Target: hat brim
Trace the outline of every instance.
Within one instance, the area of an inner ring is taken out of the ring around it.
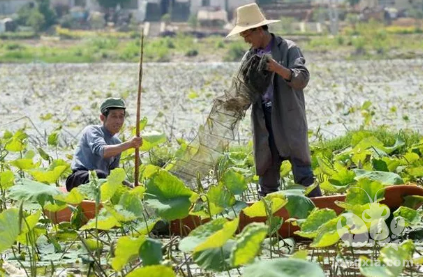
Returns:
[[[281,20],[265,20],[261,22],[254,25],[243,26],[237,25],[232,29],[232,31],[225,37],[227,38],[234,35],[241,33],[249,29],[255,28],[266,25],[278,22]]]

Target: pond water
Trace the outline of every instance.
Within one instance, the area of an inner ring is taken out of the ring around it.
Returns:
[[[73,144],[80,131],[88,124],[95,124],[99,122],[98,106],[104,98],[110,96],[123,97],[127,100],[128,110],[127,124],[134,126],[135,118],[138,69],[138,64],[45,64],[36,63],[32,64],[0,64],[0,133],[5,130],[15,130],[27,125],[32,138],[39,140],[47,133],[56,128],[61,128],[63,143]],[[379,61],[321,61],[308,64],[311,75],[311,80],[305,92],[309,129],[313,131],[319,130],[326,138],[342,134],[345,130],[358,127],[364,123],[366,113],[374,114],[369,125],[387,125],[396,129],[420,129],[421,109],[423,105],[423,60],[383,60]],[[166,133],[170,138],[181,137],[190,139],[194,136],[199,125],[204,123],[213,103],[213,99],[230,86],[232,76],[237,70],[238,63],[150,63],[144,65],[143,90],[141,105],[141,117],[147,116],[149,123],[147,129]],[[240,125],[239,141],[247,140],[251,137],[249,113]],[[364,112],[361,108],[364,102],[369,100],[371,104]]]

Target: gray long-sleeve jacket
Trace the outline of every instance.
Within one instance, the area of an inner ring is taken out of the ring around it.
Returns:
[[[299,160],[306,164],[310,164],[311,162],[308,140],[308,132],[303,89],[307,86],[309,79],[309,72],[305,66],[305,60],[299,48],[291,41],[272,34],[275,40],[271,52],[273,59],[280,64],[292,70],[292,78],[290,82],[286,81],[280,76],[276,74],[273,81],[274,87],[274,91],[272,105],[272,127],[276,146],[280,155],[286,158],[291,157]],[[261,101],[252,104],[251,122],[252,122],[254,149],[254,153],[256,165],[256,173],[261,176],[271,164],[271,154],[268,139],[268,132],[265,125],[264,114]]]

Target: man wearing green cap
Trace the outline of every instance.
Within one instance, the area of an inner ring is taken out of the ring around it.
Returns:
[[[109,175],[111,170],[118,167],[121,153],[126,150],[132,148],[139,148],[142,144],[142,137],[135,137],[123,143],[116,135],[122,127],[124,122],[126,105],[123,100],[119,98],[108,98],[102,104],[100,108],[101,113],[100,118],[102,125],[92,125],[88,126],[83,130],[81,138],[75,151],[71,166],[73,173],[66,179],[66,187],[68,191],[76,187],[89,181],[89,171],[95,170],[99,178],[105,178]]]

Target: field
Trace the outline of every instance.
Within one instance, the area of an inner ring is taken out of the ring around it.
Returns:
[[[135,107],[138,65],[131,63],[59,64],[52,63],[0,64],[0,183],[1,187],[0,242],[4,270],[17,276],[67,275],[87,276],[266,276],[273,269],[278,277],[306,274],[310,276],[419,276],[421,272],[421,209],[422,197],[412,197],[401,207],[391,213],[381,202],[386,186],[407,183],[422,185],[423,169],[423,141],[420,134],[423,80],[423,59],[364,60],[326,59],[306,54],[312,78],[306,92],[307,112],[313,156],[313,169],[326,195],[346,193],[346,202],[340,204],[349,214],[361,216],[366,211],[386,211],[373,214],[370,222],[356,221],[354,227],[333,211],[324,209],[312,211],[314,207],[293,184],[288,162],[283,164],[281,171],[284,187],[291,187],[290,192],[267,197],[248,208],[246,202],[255,192],[256,178],[252,161],[250,121],[248,114],[239,127],[239,137],[216,165],[207,191],[191,191],[179,180],[160,167],[177,158],[181,151],[195,136],[199,126],[205,122],[215,97],[221,94],[230,84],[238,63],[145,63],[141,113],[147,122],[142,132],[147,143],[142,147],[141,186],[131,191],[120,184],[122,178],[133,180],[133,152],[123,154],[122,169],[113,172],[113,177],[106,181],[96,179],[69,194],[58,192],[55,187],[64,183],[78,135],[86,125],[99,123],[99,105],[106,96],[124,97],[129,107],[122,139],[131,136],[135,125]],[[180,221],[189,214],[213,219],[184,238],[150,233],[157,221]],[[94,200],[97,208],[96,218],[84,223],[80,210],[74,209],[71,223],[52,224],[46,217],[47,211],[56,211],[80,203],[84,199]],[[289,218],[282,219],[273,213],[284,207],[302,223],[300,235],[314,240],[297,244],[290,238],[281,238],[276,229]],[[375,237],[363,244],[348,245],[335,227],[338,222],[350,232],[357,234],[385,234],[383,238]],[[236,236],[240,213],[253,217],[265,217],[267,224],[252,223]],[[387,212],[389,216],[389,229],[384,220]],[[397,248],[388,247],[385,242],[392,242]]]

